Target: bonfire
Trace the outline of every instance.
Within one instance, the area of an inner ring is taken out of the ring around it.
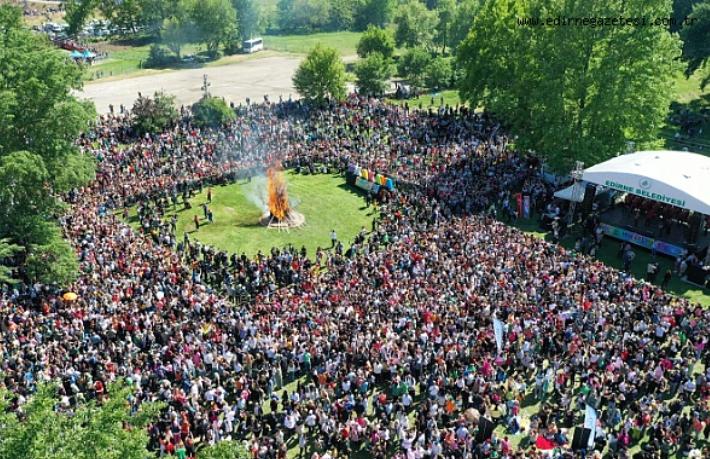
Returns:
[[[276,162],[267,169],[267,211],[261,218],[260,223],[268,228],[285,229],[302,226],[305,221],[305,217],[291,208],[288,197],[287,188],[287,184],[283,169],[280,162]]]
[[[271,216],[278,221],[285,220],[290,210],[288,198],[286,182],[281,164],[277,162],[267,169],[268,187],[268,208]]]

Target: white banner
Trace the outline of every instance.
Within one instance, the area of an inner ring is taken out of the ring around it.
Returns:
[[[596,435],[597,415],[595,409],[591,406],[587,404],[585,408],[585,412],[584,427],[590,429],[591,432],[589,438],[588,446],[593,449]]]
[[[502,353],[503,347],[503,342],[504,326],[503,322],[498,319],[494,317],[493,322],[494,333],[496,342],[498,354]]]

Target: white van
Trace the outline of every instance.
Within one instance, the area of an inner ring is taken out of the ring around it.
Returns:
[[[242,45],[242,49],[244,53],[252,53],[263,50],[263,40],[260,36],[249,40],[244,40]]]

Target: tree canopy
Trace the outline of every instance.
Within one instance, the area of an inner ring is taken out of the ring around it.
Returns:
[[[147,424],[156,418],[162,404],[144,402],[133,415],[128,401],[133,391],[131,387],[118,382],[109,386],[107,398],[100,404],[95,401],[80,404],[75,407],[60,405],[54,385],[41,383],[23,406],[21,419],[10,409],[13,395],[0,385],[0,456],[4,459],[91,459],[97,458],[112,459],[145,459],[152,454],[147,450],[148,440]]]
[[[155,92],[153,97],[140,96],[134,103],[131,113],[134,127],[139,134],[150,133],[158,133],[173,125],[177,121],[178,115],[175,103],[175,96],[169,95],[163,92]]]
[[[339,100],[344,98],[346,94],[345,77],[345,69],[336,49],[324,47],[319,44],[311,51],[298,67],[293,78],[294,85],[300,94],[308,100],[321,105],[325,100],[330,98]]]
[[[683,40],[683,56],[689,63],[685,74],[690,75],[703,66],[707,66],[707,72],[701,83],[704,88],[710,81],[710,65],[707,65],[710,58],[710,2],[703,2],[695,5],[689,17],[688,25],[681,29],[681,36]]]
[[[665,0],[589,1],[583,5],[573,0],[537,0],[526,2],[515,0],[487,1],[475,18],[471,31],[459,50],[458,57],[465,74],[460,87],[463,97],[474,107],[482,107],[498,116],[518,136],[517,147],[532,150],[545,156],[552,166],[566,171],[577,159],[592,165],[626,150],[626,141],[633,141],[640,146],[648,146],[657,139],[658,132],[665,121],[674,86],[674,79],[679,70],[680,40],[666,29],[659,27],[614,26],[604,27],[527,27],[517,25],[517,18],[541,16],[543,11],[554,11],[561,16],[572,17],[669,17],[670,6]]]
[[[405,77],[413,88],[422,88],[425,83],[424,79],[425,75],[425,71],[431,60],[431,55],[424,49],[419,47],[417,48],[410,48],[403,54],[398,63],[399,70],[399,74]]]
[[[62,274],[54,280],[51,274],[64,273],[66,267],[72,267],[73,251],[62,237],[55,218],[62,208],[59,195],[92,179],[94,175],[94,164],[92,159],[81,153],[75,143],[81,132],[88,127],[95,114],[93,104],[79,101],[71,94],[82,87],[81,70],[42,36],[32,33],[22,25],[20,9],[0,4],[0,129],[0,238],[7,238],[23,247],[27,256],[45,263],[43,279],[50,281],[64,281],[72,277]],[[46,265],[57,261],[57,266]]]
[[[209,52],[213,54],[217,53],[220,45],[225,43],[237,35],[237,21],[236,12],[229,0],[201,0],[194,2],[191,13],[192,20],[199,31],[199,41],[203,42],[207,47]]]
[[[392,65],[389,59],[377,52],[370,53],[356,65],[355,72],[357,79],[357,85],[358,89],[361,94],[377,96],[384,94],[387,88],[388,81],[392,76]]]
[[[388,30],[370,24],[362,35],[358,43],[357,50],[358,55],[363,58],[373,52],[378,52],[388,59],[392,57],[395,49],[394,39],[392,33]]]
[[[21,251],[21,247],[18,245],[10,243],[8,239],[0,239],[0,284],[13,284],[17,282],[17,279],[13,278],[13,268],[8,263],[9,260]]]
[[[360,30],[364,30],[369,25],[374,25],[382,28],[390,22],[394,9],[393,0],[364,0],[356,12],[356,25]]]
[[[234,111],[230,107],[222,98],[205,95],[192,106],[192,110],[195,124],[199,126],[208,127],[218,127],[234,119],[236,115]]]
[[[429,47],[432,45],[437,23],[437,15],[435,11],[428,10],[424,4],[417,0],[409,0],[398,7],[394,22],[396,26],[395,33],[395,39],[398,46],[414,47],[418,46]]]

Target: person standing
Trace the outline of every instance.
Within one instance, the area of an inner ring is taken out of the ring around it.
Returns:
[[[662,289],[666,290],[670,281],[672,277],[672,269],[668,268],[665,273],[661,285]]]
[[[337,240],[337,234],[335,230],[333,229],[331,232],[330,236],[332,245],[331,244],[331,248],[333,248],[336,246]]]
[[[195,225],[195,229],[196,231],[199,230],[200,222],[199,224],[199,219],[198,215],[195,214],[193,220]]]
[[[210,203],[212,202],[212,189],[213,188],[209,187],[207,193],[207,202]]]

